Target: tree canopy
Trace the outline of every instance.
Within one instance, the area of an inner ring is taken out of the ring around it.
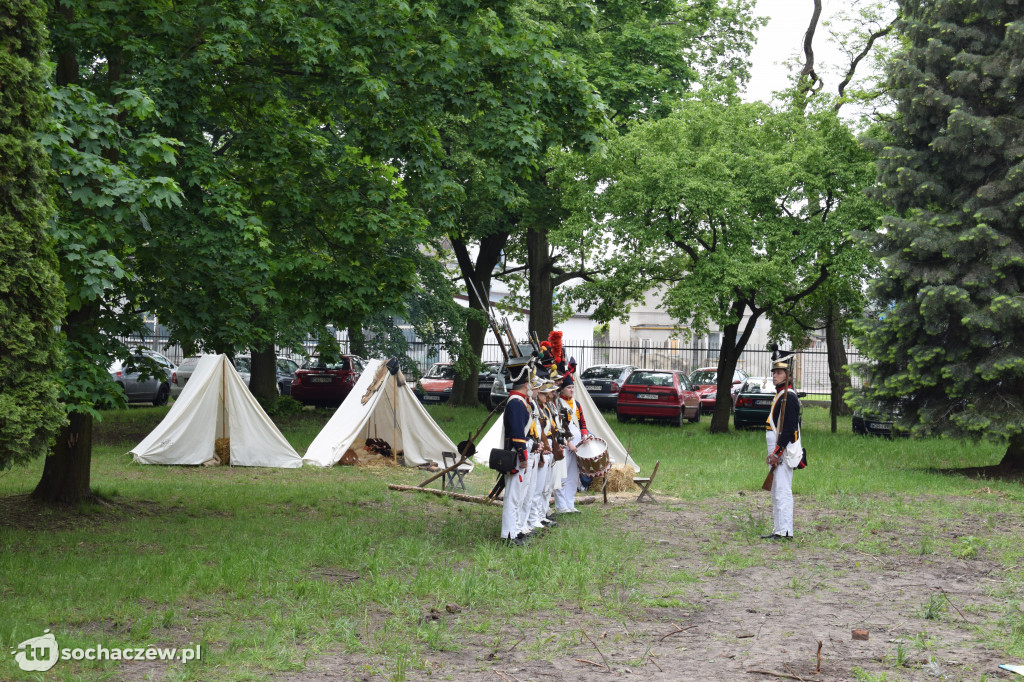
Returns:
[[[991,438],[1009,442],[1004,464],[1024,467],[1024,261],[1024,145],[1024,116],[1020,104],[1024,64],[1024,19],[1017,4],[991,1],[941,0],[925,4],[903,3],[907,49],[891,67],[891,88],[899,110],[889,127],[890,141],[881,148],[879,166],[880,195],[891,212],[875,243],[886,268],[872,290],[882,307],[865,325],[859,343],[872,360],[861,368],[867,386],[857,402],[862,408],[895,414],[903,427],[915,432]]]

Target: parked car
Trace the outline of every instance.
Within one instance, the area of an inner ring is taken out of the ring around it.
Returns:
[[[171,397],[177,398],[190,378],[201,357],[189,357],[184,359],[176,368],[172,375],[171,384]]]
[[[500,374],[502,366],[502,362],[489,361],[484,363],[486,369],[481,369],[478,375],[478,398],[481,403],[492,409],[494,408],[490,403],[490,397],[492,388],[494,381]]]
[[[697,423],[700,418],[700,399],[684,372],[672,370],[659,370],[643,369],[633,371],[627,378],[619,392],[616,405],[616,411],[619,422],[626,422],[633,419],[650,418],[666,419],[674,425],[681,426],[684,419]]]
[[[854,434],[880,436],[888,439],[892,439],[894,434],[904,437],[908,437],[909,433],[905,431],[893,430],[895,418],[891,415],[882,416],[874,415],[869,415],[858,411],[853,413],[852,418],[852,430]]]
[[[698,391],[701,401],[701,408],[703,412],[713,412],[717,401],[717,367],[705,367],[694,370],[689,376],[690,381]],[[734,407],[741,385],[750,377],[743,369],[736,369],[733,374],[732,387],[730,394],[730,399]]]
[[[621,388],[631,373],[637,369],[635,366],[618,364],[593,365],[581,372],[578,378],[598,408],[611,410],[616,408],[617,399]]]
[[[108,369],[111,377],[124,392],[128,402],[151,402],[155,407],[166,404],[171,394],[171,380],[176,366],[162,354],[147,349],[143,349],[125,361],[117,360]]]
[[[434,363],[416,383],[415,392],[420,401],[426,404],[439,404],[449,401],[456,374],[454,364],[449,362],[443,363]]]
[[[743,384],[737,396],[734,409],[734,425],[736,429],[751,428],[765,429],[768,416],[776,391],[775,387],[770,377],[749,377]],[[797,395],[802,398],[807,394],[798,390]]]
[[[279,395],[290,395],[295,372],[299,369],[299,364],[289,358],[277,356],[276,379]],[[234,366],[241,376],[248,387],[251,374],[251,356],[247,355],[239,355],[234,358]]]
[[[299,366],[294,360],[281,356],[277,356],[277,379],[278,391],[280,395],[290,395],[291,387],[295,372]],[[184,359],[172,376],[171,385],[171,396],[177,398],[190,378],[201,357],[197,356]],[[234,365],[247,387],[248,386],[251,374],[251,356],[235,356]]]
[[[295,371],[291,387],[291,396],[306,405],[340,405],[350,393],[365,366],[365,362],[362,358],[352,355],[344,355],[336,362],[326,362],[318,358],[311,358]]]

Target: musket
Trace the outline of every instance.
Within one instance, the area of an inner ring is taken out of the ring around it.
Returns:
[[[514,353],[513,357],[521,357],[521,354],[510,325],[507,318],[503,318],[504,329],[509,341],[510,347]]]
[[[507,359],[510,357],[499,330],[497,322],[490,307],[489,303],[484,300],[472,279],[467,280],[481,305],[484,312],[487,317],[489,325],[496,337],[503,355]]]
[[[534,348],[539,354],[541,351],[539,336],[536,331],[532,331],[530,341]]]

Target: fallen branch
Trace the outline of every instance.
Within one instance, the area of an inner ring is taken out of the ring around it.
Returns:
[[[752,674],[757,674],[768,675],[788,679],[800,680],[802,679],[791,675],[771,671],[757,670],[749,670],[745,672]]]
[[[677,625],[673,624],[677,629],[676,630],[665,635],[658,639],[662,641],[668,637],[697,627],[697,625],[692,625],[685,628],[681,628]]]
[[[821,652],[823,643],[820,639],[817,643],[818,644],[817,651],[817,663],[815,673],[820,673],[821,669]]]
[[[597,667],[607,668],[607,666],[585,659],[577,658],[572,659],[579,662],[590,664]]]
[[[581,629],[581,631],[585,637],[589,640],[601,656],[604,663],[604,667],[610,669],[610,667],[607,663],[607,661],[603,653],[594,641],[585,631]]]
[[[501,672],[497,670],[492,670],[493,672],[507,682],[513,682]]]
[[[661,667],[654,659],[652,654],[648,654],[648,660],[656,666],[659,670],[659,671],[664,672],[664,671]]]
[[[789,664],[784,663],[784,666],[789,673],[790,673],[797,678],[796,679],[800,680],[800,682],[806,682],[803,678],[799,677],[788,665]]]
[[[940,587],[940,591],[946,599],[949,604],[954,608],[964,621],[970,623],[970,622],[964,615],[960,610],[951,600],[948,594]]]
[[[452,498],[461,501],[487,505],[502,506],[502,501],[492,500],[484,496],[478,496],[439,490],[406,485],[394,484],[388,484],[388,488],[394,490],[408,492],[419,492]]]

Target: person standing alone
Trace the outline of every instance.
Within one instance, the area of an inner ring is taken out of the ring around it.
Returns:
[[[767,444],[768,456],[766,461],[773,474],[771,489],[773,512],[773,532],[761,538],[769,540],[791,540],[793,536],[793,505],[792,482],[794,469],[801,467],[803,456],[800,429],[801,406],[797,392],[793,389],[790,363],[787,359],[774,362],[772,366],[772,379],[777,392],[772,404],[767,421]]]

